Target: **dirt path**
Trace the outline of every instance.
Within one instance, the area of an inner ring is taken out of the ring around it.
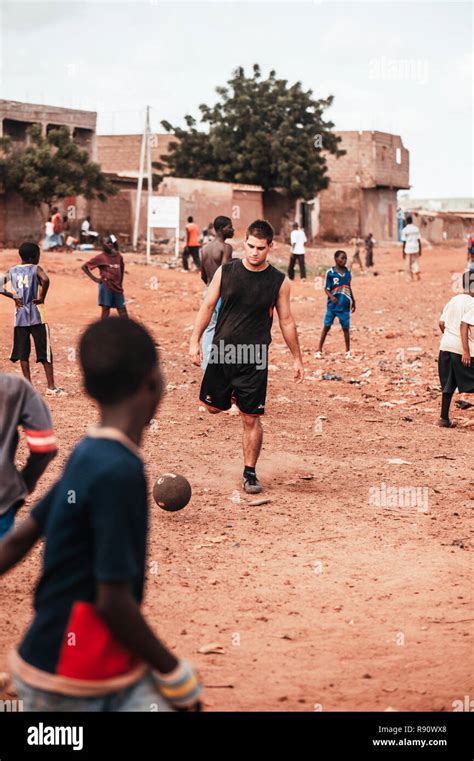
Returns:
[[[169,387],[161,411],[147,433],[144,449],[150,482],[162,472],[174,469],[188,477],[193,487],[193,501],[182,512],[170,515],[152,506],[146,613],[163,639],[197,665],[207,686],[204,703],[209,710],[385,710],[452,710],[452,701],[472,694],[472,590],[470,558],[474,488],[472,461],[473,429],[442,430],[435,426],[439,402],[436,360],[439,340],[437,324],[442,305],[452,296],[452,274],[464,268],[464,249],[443,247],[424,252],[422,284],[406,284],[398,247],[375,252],[377,277],[355,275],[353,283],[358,309],[352,320],[353,359],[344,361],[342,333],[337,326],[328,337],[324,360],[313,360],[325,309],[324,293],[311,282],[296,281],[292,296],[309,378],[302,387],[292,384],[291,359],[276,324],[274,328],[264,444],[259,472],[271,504],[249,507],[239,488],[241,466],[239,417],[209,415],[198,408],[199,370],[187,362],[187,342],[202,288],[198,275],[140,265],[128,254],[126,288],[131,315],[145,322],[159,342]],[[97,417],[93,406],[82,393],[74,349],[83,325],[98,315],[95,287],[79,273],[80,255],[45,254],[41,261],[53,281],[47,301],[58,382],[70,395],[51,404],[62,451],[40,485],[39,495],[57,477],[70,449]],[[40,548],[1,582],[0,671],[5,668],[6,651],[19,639],[31,615],[31,593],[40,566]],[[11,340],[11,302],[0,298],[0,371],[15,371],[8,359]],[[410,487],[418,503],[380,506],[391,487]],[[331,248],[310,256],[310,266],[330,262]],[[0,271],[15,262],[14,252],[0,253]],[[199,654],[201,646],[220,645],[222,653]],[[35,369],[34,381],[42,392],[45,386],[41,368]],[[474,411],[454,413],[461,422],[474,421]],[[321,380],[323,372],[341,376],[343,380]],[[392,458],[409,464],[388,463]]]

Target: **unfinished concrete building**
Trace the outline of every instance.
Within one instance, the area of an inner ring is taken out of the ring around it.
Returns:
[[[328,240],[346,240],[356,235],[366,235],[371,231],[377,240],[397,240],[397,190],[409,188],[409,153],[399,136],[377,131],[344,131],[336,133],[342,138],[339,148],[346,150],[346,154],[338,159],[331,154],[326,157],[330,179],[330,187],[319,194],[319,230],[313,234]]]
[[[96,113],[87,111],[50,106],[31,104],[7,100],[0,100],[0,137],[9,137],[13,150],[23,150],[28,144],[27,128],[34,124],[39,124],[44,135],[53,129],[65,125],[75,141],[82,149],[87,150],[92,160],[96,160],[97,155],[96,136]],[[39,209],[28,205],[18,196],[14,194],[6,195],[0,191],[0,241],[5,245],[16,245],[23,240],[38,239],[43,235],[44,219]],[[60,205],[64,212],[70,207],[75,209],[75,199],[65,199]]]

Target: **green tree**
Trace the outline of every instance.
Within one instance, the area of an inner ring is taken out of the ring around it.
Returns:
[[[300,82],[291,85],[285,80],[277,78],[275,71],[271,71],[267,79],[262,78],[260,67],[255,63],[252,77],[247,77],[242,67],[237,68],[225,87],[215,88],[220,99],[214,106],[200,105],[201,121],[208,131],[198,129],[194,118],[188,114],[185,118],[187,128],[174,127],[167,121],[161,122],[165,129],[178,139],[170,144],[169,154],[161,157],[175,176],[188,177],[262,185],[264,191],[279,190],[293,198],[311,199],[329,184],[324,151],[340,156],[346,152],[338,148],[339,139],[332,131],[334,124],[323,119],[324,110],[333,103],[333,95],[316,101],[311,90],[304,90]]]
[[[58,127],[43,136],[39,125],[33,125],[27,129],[29,144],[21,151],[14,150],[8,137],[0,141],[2,152],[0,159],[0,181],[5,192],[14,192],[20,195],[26,203],[39,207],[46,203],[50,208],[57,200],[70,196],[80,195],[90,200],[95,199],[106,201],[109,196],[114,194],[118,191],[103,173],[99,164],[90,161],[88,153],[73,142],[67,127]]]

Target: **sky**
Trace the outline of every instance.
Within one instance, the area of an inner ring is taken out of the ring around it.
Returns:
[[[29,2],[0,0],[0,98],[98,111],[98,134],[121,134],[142,132],[146,104],[151,107],[152,130],[161,131],[161,118],[182,126],[185,113],[199,116],[199,104],[216,102],[215,86],[223,85],[238,65],[250,72],[253,63],[259,63],[265,75],[271,68],[290,83],[299,81],[318,98],[334,95],[335,100],[324,116],[334,122],[336,130],[379,130],[399,134],[410,153],[411,198],[473,197],[473,10],[472,3],[443,0],[413,2],[301,0],[253,2],[136,0],[132,3],[113,0],[66,0]]]

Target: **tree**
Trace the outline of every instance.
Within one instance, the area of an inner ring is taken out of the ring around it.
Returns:
[[[264,191],[279,190],[293,198],[311,199],[329,184],[324,151],[340,156],[346,152],[338,148],[339,139],[332,131],[334,124],[323,119],[323,111],[333,103],[333,95],[316,101],[311,90],[303,90],[300,82],[291,85],[285,80],[277,78],[275,71],[271,71],[267,79],[262,79],[260,67],[255,63],[252,77],[247,77],[242,67],[237,68],[225,87],[216,87],[220,100],[214,106],[200,105],[201,121],[209,130],[203,132],[197,129],[195,119],[188,114],[185,118],[187,128],[174,127],[167,121],[161,122],[165,129],[176,136],[176,142],[170,143],[168,154],[161,157],[175,176],[188,177],[262,185]]]
[[[0,181],[5,192],[14,192],[20,195],[26,203],[39,207],[44,203],[50,207],[58,200],[65,197],[80,195],[90,200],[95,199],[106,201],[109,196],[114,194],[118,191],[102,172],[99,164],[90,161],[88,152],[83,150],[74,143],[67,128],[63,126],[51,130],[47,135],[43,136],[39,125],[32,125],[28,129],[29,144],[21,151],[13,150],[9,138],[3,138],[0,142],[3,155],[0,159]]]

